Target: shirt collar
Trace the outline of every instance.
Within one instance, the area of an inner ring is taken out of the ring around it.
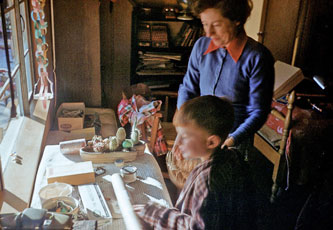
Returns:
[[[232,40],[226,48],[225,48],[228,52],[234,61],[237,63],[242,53],[247,41],[247,37],[245,33],[242,33],[241,35]],[[207,49],[204,54],[205,55],[218,49],[222,47],[220,47],[215,45],[212,40],[211,40],[209,45]]]

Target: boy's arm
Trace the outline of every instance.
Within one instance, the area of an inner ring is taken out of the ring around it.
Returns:
[[[153,229],[204,229],[204,225],[200,218],[198,219],[185,213],[181,213],[181,211],[175,208],[167,208],[150,202],[144,206],[139,208],[135,207],[136,212],[143,222]]]
[[[183,212],[176,208],[169,208],[161,206],[151,202],[139,208],[139,206],[134,206],[135,211],[142,220],[151,227],[155,229],[204,229],[204,222],[200,214],[200,209],[204,200],[208,194],[207,181],[207,176],[210,171],[205,171],[200,173],[200,175],[194,176],[194,178],[190,175],[185,185],[182,192],[179,197],[180,201],[178,199],[177,203],[181,203]]]

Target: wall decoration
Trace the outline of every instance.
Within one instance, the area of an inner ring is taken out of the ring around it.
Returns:
[[[37,100],[39,99],[44,100],[53,99],[54,95],[53,90],[53,82],[49,79],[48,74],[47,68],[49,63],[49,61],[47,57],[47,53],[49,46],[47,42],[45,37],[47,33],[47,29],[48,25],[46,21],[44,20],[45,18],[44,8],[46,0],[33,0],[31,1],[33,9],[31,13],[31,17],[34,24],[35,34],[36,50],[35,55],[38,67],[38,79],[34,87],[34,99]],[[40,84],[40,87],[37,86]]]

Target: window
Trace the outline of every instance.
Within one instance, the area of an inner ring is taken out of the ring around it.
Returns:
[[[9,154],[10,149],[7,142],[3,141],[9,133],[11,123],[17,123],[20,117],[29,114],[29,100],[33,93],[33,84],[34,84],[30,27],[28,0],[0,0],[1,5],[0,32],[0,144],[1,142],[0,149],[2,168],[4,170]],[[8,146],[2,146],[6,144]]]

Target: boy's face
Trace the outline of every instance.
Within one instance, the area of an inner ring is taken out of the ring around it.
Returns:
[[[188,125],[184,126],[178,126],[176,127],[177,135],[177,140],[175,144],[179,144],[179,149],[182,153],[184,158],[200,158],[204,160],[208,159],[210,157],[211,151],[208,147],[208,143],[207,143],[209,135],[207,131],[201,128],[196,125]]]

